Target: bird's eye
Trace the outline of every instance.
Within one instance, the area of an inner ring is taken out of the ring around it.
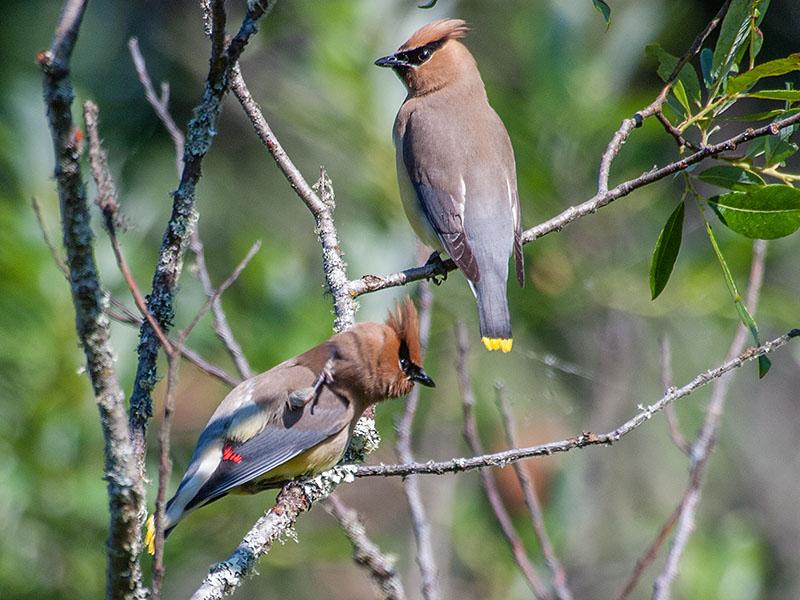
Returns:
[[[400,367],[403,372],[405,373],[408,369],[410,365],[410,361],[406,358],[402,357],[399,360]]]
[[[419,64],[426,62],[430,58],[432,54],[431,50],[424,48],[418,52],[417,56],[417,60]]]

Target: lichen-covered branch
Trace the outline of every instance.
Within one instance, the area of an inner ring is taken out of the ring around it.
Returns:
[[[73,122],[71,107],[74,97],[70,75],[70,59],[85,9],[86,0],[68,0],[64,5],[52,46],[38,57],[43,73],[43,89],[55,155],[55,177],[60,201],[63,237],[76,316],[76,330],[86,357],[87,370],[98,406],[105,442],[105,470],[110,508],[110,529],[108,547],[106,598],[131,599],[145,598],[138,556],[141,548],[138,539],[139,512],[143,497],[141,484],[131,450],[123,394],[114,366],[114,352],[110,341],[109,322],[104,310],[104,301],[95,262],[89,207],[79,161],[82,144],[82,132]]]
[[[155,317],[161,328],[166,332],[171,328],[174,312],[174,297],[182,268],[182,260],[197,219],[195,204],[195,189],[201,175],[201,164],[211,145],[216,129],[216,122],[221,110],[221,103],[229,87],[232,70],[249,40],[257,31],[259,19],[265,14],[265,8],[255,2],[248,10],[239,31],[222,53],[217,52],[218,44],[214,44],[214,50],[202,102],[194,109],[194,116],[189,123],[183,161],[184,165],[179,187],[173,194],[173,208],[164,235],[148,301],[148,309]],[[146,423],[152,413],[151,393],[158,380],[156,364],[159,344],[151,326],[146,321],[140,330],[139,361],[133,392],[130,401],[130,426],[140,467],[143,472],[144,438]],[[212,39],[219,40],[224,33],[224,0],[213,0],[212,11],[216,18],[212,28],[220,31],[212,34]]]

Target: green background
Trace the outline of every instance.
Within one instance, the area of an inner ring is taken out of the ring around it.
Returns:
[[[390,125],[405,93],[393,73],[372,66],[374,59],[392,52],[419,26],[445,15],[467,19],[473,30],[466,41],[481,69],[491,103],[505,122],[515,149],[524,227],[531,227],[594,195],[600,155],[621,121],[651,102],[661,86],[654,59],[644,58],[644,45],[655,42],[679,56],[718,9],[716,1],[636,0],[614,2],[610,31],[588,0],[479,2],[442,0],[428,12],[407,1],[279,1],[244,54],[242,72],[278,138],[310,182],[324,164],[336,188],[336,220],[350,276],[391,273],[417,264],[413,235],[399,205]],[[454,320],[463,319],[470,333],[471,363],[481,438],[489,449],[505,448],[492,388],[503,381],[525,446],[587,432],[607,432],[661,396],[659,338],[668,337],[676,386],[722,362],[738,319],[695,207],[688,205],[683,247],[671,280],[658,301],[649,301],[648,272],[653,244],[680,197],[681,183],[667,178],[526,247],[527,286],[509,285],[515,351],[505,356],[480,349],[474,301],[461,274],[454,273],[435,293],[431,343],[425,365],[438,387],[423,390],[412,450],[419,461],[466,455],[455,371]],[[61,3],[31,0],[0,4],[0,409],[0,598],[90,598],[103,594],[108,520],[100,426],[77,341],[69,290],[42,238],[30,201],[39,199],[50,236],[60,239],[52,153],[35,54],[50,45]],[[693,536],[682,562],[672,598],[800,598],[800,483],[797,343],[774,355],[771,374],[758,382],[754,364],[736,372]],[[198,188],[199,228],[213,281],[223,282],[255,240],[263,241],[260,252],[223,299],[232,328],[255,369],[263,370],[329,337],[333,320],[312,219],[255,136],[235,99],[228,97]],[[96,102],[128,229],[121,244],[140,287],[147,291],[177,180],[172,143],[145,100],[127,50],[128,37],[137,36],[154,82],[170,82],[172,115],[183,128],[201,96],[210,54],[198,7],[193,2],[90,1],[73,59],[74,115],[86,98]],[[541,490],[550,531],[577,598],[614,596],[678,501],[686,484],[687,458],[671,443],[661,414],[612,448],[594,448],[527,462]],[[525,598],[531,596],[489,511],[476,473],[422,479],[422,494],[432,525],[443,598]],[[239,593],[239,597],[372,598],[369,582],[351,561],[349,544],[334,521],[318,507],[297,523],[298,543],[278,544]],[[226,557],[270,502],[272,494],[226,498],[184,521],[166,544],[166,598],[186,597],[199,585],[211,564]],[[339,495],[363,515],[369,533],[385,552],[394,556],[410,598],[420,594],[415,549],[400,479],[369,479],[342,488]],[[766,279],[756,317],[765,340],[798,326],[798,236],[769,243]],[[204,423],[228,388],[185,363],[182,368],[174,428],[174,489]],[[625,144],[611,171],[612,185],[676,158],[675,144],[652,119]],[[798,51],[799,12],[793,0],[774,0],[762,27],[766,39],[760,62]],[[741,291],[746,287],[752,243],[716,224],[717,235]],[[543,574],[544,567],[509,468],[496,473],[525,544]],[[137,330],[116,323],[113,328],[119,374],[129,395],[136,363]],[[98,220],[96,257],[104,286],[132,305]],[[177,327],[186,326],[205,300],[188,260],[178,295]],[[206,358],[234,371],[206,316],[187,342]],[[394,423],[404,402],[382,404],[377,423],[385,441],[371,462],[393,462]],[[695,435],[710,393],[703,389],[676,405],[685,434]],[[362,297],[359,320],[379,320],[405,290],[398,288]],[[663,562],[663,549],[632,597],[645,598]],[[243,2],[231,2],[228,33],[241,23]],[[756,113],[766,102],[741,108]]]

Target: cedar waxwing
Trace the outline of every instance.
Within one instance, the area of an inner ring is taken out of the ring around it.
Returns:
[[[200,436],[188,467],[174,497],[166,504],[164,530],[166,535],[189,513],[231,492],[251,494],[277,487],[297,477],[314,475],[332,467],[341,459],[348,445],[357,421],[367,407],[384,399],[404,396],[411,392],[415,381],[432,388],[436,384],[421,368],[418,315],[409,297],[397,305],[397,316],[389,314],[385,324],[371,322],[358,324],[309,350],[241,383],[228,394],[213,414]],[[152,544],[152,521],[148,525],[147,545]]]
[[[408,94],[397,115],[393,131],[401,196],[407,217],[420,239],[435,250],[447,252],[469,281],[477,300],[482,341],[487,349],[509,351],[512,345],[512,334],[506,293],[509,257],[513,251],[518,283],[524,287],[521,221],[513,150],[505,126],[488,102],[483,82],[473,57],[460,40],[468,30],[463,20],[443,19],[419,29],[392,55],[377,59],[375,65],[392,68],[406,86]]]

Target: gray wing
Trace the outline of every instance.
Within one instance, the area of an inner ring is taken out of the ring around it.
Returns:
[[[403,163],[418,197],[422,211],[449,255],[469,280],[476,282],[480,280],[480,272],[464,229],[464,218],[465,196],[463,178],[456,177],[460,170],[450,163],[447,157],[453,154],[447,151],[436,138],[434,133],[425,130],[425,126],[411,117],[408,122],[404,138],[402,151]],[[435,160],[427,161],[418,160],[420,156],[432,156]]]

